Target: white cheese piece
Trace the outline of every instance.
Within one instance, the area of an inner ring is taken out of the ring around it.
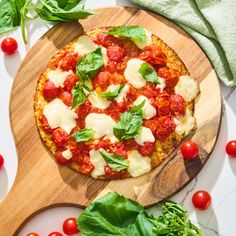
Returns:
[[[72,158],[72,154],[70,150],[71,149],[66,149],[66,150],[62,152],[62,156],[67,160],[70,160]]]
[[[138,105],[142,103],[144,100],[145,102],[145,103],[142,109],[143,114],[143,118],[145,119],[149,119],[155,116],[156,114],[156,110],[150,103],[150,102],[147,97],[146,97],[142,95],[140,96],[134,101],[134,105]]]
[[[125,77],[128,82],[136,88],[138,89],[141,88],[146,85],[147,82],[142,76],[139,72],[140,66],[145,62],[139,59],[135,58],[134,59],[130,59],[127,63],[127,66],[124,72]]]
[[[101,109],[106,109],[110,104],[110,102],[106,99],[101,97],[95,92],[91,94],[88,97],[89,102],[95,107]]]
[[[162,93],[163,91],[166,86],[166,84],[165,79],[164,79],[160,77],[159,78],[160,84],[157,84],[156,88],[159,88]]]
[[[191,110],[187,109],[186,110],[186,114],[183,116],[176,117],[175,116],[174,121],[176,125],[175,132],[179,135],[183,136],[187,136],[194,127],[195,125],[195,119],[192,115],[192,114]]]
[[[114,136],[113,132],[113,128],[115,125],[116,124],[114,120],[109,116],[105,114],[89,113],[85,119],[86,128],[91,128],[95,131],[94,138],[97,139],[104,137],[110,139],[111,142],[114,143],[118,141],[120,141]]]
[[[152,131],[149,128],[145,127],[141,127],[139,134],[135,137],[135,140],[137,144],[144,146],[144,143],[147,142],[152,142],[152,144],[155,140],[155,136],[154,138]]]
[[[137,150],[131,150],[133,151],[128,151],[128,158],[129,164],[128,171],[132,177],[136,177],[144,174],[149,172],[151,169],[151,160],[150,158],[146,156],[142,156]]]
[[[49,125],[52,129],[60,127],[61,128],[67,132],[69,134],[74,127],[76,127],[76,122],[77,114],[64,104],[61,99],[56,98],[45,106],[43,112],[47,120]]]
[[[54,83],[56,87],[64,87],[64,81],[66,80],[67,76],[73,73],[70,69],[70,71],[64,71],[59,68],[57,68],[57,69],[49,71],[47,74],[47,78],[52,82]]]
[[[151,44],[152,44],[152,33],[146,29],[143,30],[145,30],[146,38],[146,42],[144,43],[133,42],[136,44],[138,48],[143,49],[147,46]]]
[[[83,56],[88,53],[94,51],[98,48],[98,44],[97,46],[88,36],[84,35],[82,36],[80,36],[78,40],[75,44],[74,51],[80,55]],[[102,47],[101,52],[103,56],[103,61],[104,65],[107,65],[108,61],[107,53],[107,49],[104,47]]]
[[[185,75],[180,77],[178,82],[176,86],[175,87],[175,93],[181,95],[187,103],[193,100],[197,95],[199,91],[199,87],[197,81],[190,77],[191,76]]]
[[[100,149],[96,151],[97,150],[91,150],[89,153],[91,163],[94,165],[94,169],[91,174],[91,175],[93,178],[97,178],[97,177],[105,174],[105,172],[104,167],[106,166],[106,162],[105,161],[99,152],[102,151],[104,151],[104,149],[100,148]]]
[[[130,88],[131,87],[127,84],[125,84],[125,85],[122,89],[119,94],[114,100],[118,102],[116,103],[120,103],[123,102],[126,98],[128,92]],[[107,92],[112,92],[116,90],[120,87],[120,85],[116,85],[112,84],[110,85],[109,85],[106,91]]]

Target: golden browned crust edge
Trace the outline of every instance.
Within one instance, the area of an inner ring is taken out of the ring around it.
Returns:
[[[46,133],[43,129],[42,125],[39,119],[43,112],[43,108],[48,102],[43,98],[42,91],[47,79],[46,76],[47,72],[50,70],[49,66],[52,62],[66,51],[72,49],[74,44],[80,35],[68,44],[63,48],[55,55],[51,58],[46,68],[41,74],[37,83],[36,91],[34,101],[34,114],[37,128],[39,132],[41,138],[48,148],[53,155],[55,155],[57,148],[53,141],[51,139],[51,135]],[[157,141],[156,140],[155,149],[151,157],[151,161],[152,169],[156,167],[162,163],[166,159],[176,146],[180,143],[183,138],[174,132],[163,142]],[[185,65],[174,50],[170,47],[158,37],[156,35],[152,35],[153,43],[159,46],[167,57],[167,66],[177,71],[182,75],[190,75]],[[92,37],[96,36],[100,32],[115,27],[99,27],[84,33]],[[76,163],[72,163],[68,166],[76,171],[80,173],[80,166]],[[194,112],[194,101],[187,104],[187,107]],[[110,179],[103,177],[99,177],[98,179],[110,180]],[[126,178],[131,176],[123,176]]]

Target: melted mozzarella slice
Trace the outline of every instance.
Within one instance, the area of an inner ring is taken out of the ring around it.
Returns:
[[[61,99],[56,98],[45,106],[43,112],[47,120],[49,125],[52,129],[60,127],[61,128],[67,132],[69,134],[74,127],[76,127],[76,122],[77,114],[64,104]]]
[[[155,116],[156,114],[156,110],[150,103],[150,102],[147,97],[140,95],[142,96],[140,96],[134,101],[134,105],[138,105],[142,103],[144,100],[145,102],[145,103],[142,109],[143,114],[143,118],[145,119],[149,119]]]
[[[95,51],[98,47],[88,36],[84,35],[82,37],[81,35],[75,44],[74,51],[78,53],[78,54],[82,56],[90,52]],[[101,52],[103,56],[103,61],[104,65],[107,65],[108,61],[107,53],[107,49],[104,47],[102,47]]]
[[[57,68],[57,69],[49,71],[47,74],[47,78],[52,82],[54,83],[56,87],[64,87],[64,81],[66,80],[67,76],[73,73],[70,69],[70,71],[63,71],[59,68]]]
[[[199,92],[199,87],[197,81],[190,77],[191,76],[185,75],[187,76],[182,76],[180,77],[178,82],[176,86],[175,87],[175,93],[181,95],[187,103],[191,101],[196,97]]]
[[[146,42],[145,43],[141,43],[135,42],[135,44],[136,44],[138,48],[143,49],[148,45],[152,44],[152,33],[146,29],[143,30],[145,30],[146,38]]]
[[[66,149],[66,150],[62,152],[62,156],[67,160],[70,160],[72,158],[72,154],[70,150],[71,149]]]
[[[128,171],[132,177],[136,177],[144,174],[149,172],[151,169],[151,160],[149,157],[143,156],[136,150],[131,150],[133,151],[128,151],[128,158],[129,164]]]
[[[142,76],[139,72],[140,66],[145,62],[139,59],[135,58],[134,59],[130,59],[127,63],[127,66],[124,72],[125,77],[128,82],[136,88],[138,89],[141,88],[146,85],[147,82]]]
[[[89,153],[91,163],[94,165],[94,169],[91,174],[91,175],[93,178],[97,178],[97,177],[105,174],[105,172],[104,167],[106,166],[106,162],[105,161],[99,152],[102,151],[104,151],[104,149],[100,148],[100,149],[96,151],[97,150],[91,150]]]
[[[187,136],[194,127],[195,125],[195,119],[192,115],[192,114],[191,110],[187,109],[186,110],[186,114],[183,116],[176,117],[175,116],[174,121],[176,125],[175,132],[179,135],[183,136]]]
[[[110,104],[110,102],[106,99],[99,96],[98,95],[98,94],[94,92],[94,93],[89,95],[88,98],[89,102],[95,107],[101,109],[106,109]]]
[[[138,144],[143,146],[145,142],[149,142],[153,143],[155,141],[155,137],[153,136],[152,132],[149,128],[143,127],[142,126],[139,133],[135,138],[136,143],[138,143]]]
[[[163,91],[163,90],[166,86],[166,84],[165,79],[164,79],[160,77],[159,78],[160,84],[156,84],[158,85],[155,87],[159,88],[162,93]]]
[[[85,120],[86,128],[91,128],[95,131],[94,138],[97,139],[104,137],[110,139],[111,142],[114,143],[118,141],[118,139],[114,136],[113,132],[113,128],[115,125],[116,124],[114,120],[109,116],[105,114],[89,113],[91,114],[88,114]]]
[[[119,94],[114,100],[118,102],[116,103],[120,103],[123,102],[126,98],[128,91],[129,93],[130,86],[127,84],[125,84],[125,85],[122,89]],[[110,85],[109,85],[106,91],[107,92],[112,92],[116,90],[120,87],[120,85],[116,85],[112,84]]]

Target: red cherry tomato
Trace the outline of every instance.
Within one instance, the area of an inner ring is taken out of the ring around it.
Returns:
[[[197,208],[201,210],[207,210],[210,205],[211,201],[211,197],[209,193],[203,190],[201,190],[196,192],[195,192],[192,198],[192,202],[195,208]]]
[[[4,159],[2,155],[0,153],[0,168],[2,168],[4,164]]]
[[[74,73],[69,75],[68,75],[66,79],[66,81],[65,79],[63,86],[64,84],[64,89],[69,92],[70,92],[75,85],[77,80],[77,78],[75,74]]]
[[[50,81],[48,81],[45,85],[43,89],[43,94],[45,98],[45,99],[49,100],[53,100],[55,98],[59,95],[60,89],[56,87],[54,83]]]
[[[63,147],[65,143],[66,143],[68,138],[68,134],[62,129],[61,128],[57,128],[57,129],[53,131],[52,135],[52,139],[54,142],[58,147]]]
[[[36,233],[32,232],[30,233],[29,233],[25,236],[40,236]]]
[[[199,148],[197,144],[192,141],[188,141],[184,143],[183,143],[181,147],[181,152],[184,158],[188,160],[190,160],[194,159],[198,156],[199,152]]]
[[[48,235],[49,236],[64,236],[59,232],[53,232]]]
[[[63,224],[63,229],[64,233],[70,235],[75,234],[79,232],[78,226],[76,220],[76,218],[69,218],[65,220]]]
[[[231,140],[233,141],[228,142],[226,146],[226,151],[228,155],[232,157],[236,157],[236,140]]]
[[[112,61],[119,62],[121,61],[125,54],[125,49],[117,46],[112,46],[114,47],[109,47],[107,50],[107,54],[108,58]]]
[[[183,97],[177,94],[175,95],[173,95],[170,99],[170,108],[171,112],[175,115],[184,115],[185,113],[185,111],[186,105],[184,100]]]
[[[4,53],[8,55],[10,55],[14,53],[15,53],[16,49],[17,51],[18,45],[15,39],[10,37],[8,37],[4,39],[1,44],[1,48],[3,52]]]
[[[72,106],[72,103],[73,99],[72,94],[66,91],[64,92],[60,95],[60,99],[62,100],[64,104],[68,106]]]

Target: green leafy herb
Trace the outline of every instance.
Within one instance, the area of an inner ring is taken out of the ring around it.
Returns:
[[[84,10],[84,5],[80,3],[82,1],[73,1],[69,0],[65,1],[59,0],[61,1],[53,0],[41,0],[39,1],[43,4],[43,8],[35,8],[36,11],[40,18],[41,18],[48,21],[67,21],[79,19],[83,19],[94,13],[89,10]]]
[[[137,43],[145,43],[147,39],[146,38],[146,34],[144,28],[140,26],[119,26],[121,27],[117,27],[114,29],[109,30],[107,33],[108,34],[116,36],[123,37],[130,39],[134,42]]]
[[[93,136],[94,136],[95,132],[92,128],[85,128],[73,134],[73,138],[74,138],[76,142],[81,142],[90,140]]]
[[[106,153],[104,152],[100,152],[100,153],[104,159],[105,161],[108,165],[110,167],[114,170],[119,171],[123,170],[128,168],[129,165],[128,160],[123,157],[119,155]]]
[[[79,78],[84,81],[92,79],[98,72],[103,65],[103,57],[101,51],[101,47],[98,47],[95,51],[91,52],[90,52],[85,55],[77,62],[76,69],[76,73]]]
[[[72,105],[72,109],[84,103],[86,99],[87,95],[85,94],[85,90],[89,92],[91,92],[91,91],[87,85],[83,82],[77,82],[75,86],[73,87],[72,91],[73,101]]]
[[[0,35],[13,30],[20,25],[20,15],[18,10],[17,5],[15,0],[1,0],[0,3]]]
[[[116,137],[120,139],[127,139],[131,138],[135,136],[140,132],[140,128],[142,124],[143,120],[142,115],[142,107],[144,106],[145,102],[144,100],[143,102],[138,105],[134,106],[132,109],[128,110],[125,112],[120,116],[120,120],[115,126],[113,129],[113,132]]]
[[[113,235],[120,236],[129,236],[133,235],[138,236],[158,236],[156,235],[165,236],[204,236],[196,226],[192,224],[188,217],[187,212],[182,209],[179,205],[173,202],[167,202],[159,205],[160,213],[158,216],[154,216],[148,213],[143,207],[143,206],[136,202],[126,198],[114,192],[111,192],[90,204],[77,219],[78,226],[81,232],[85,236],[94,236],[92,235],[103,236]]]
[[[118,96],[122,89],[123,89],[124,85],[119,85],[119,87],[113,91],[111,92],[112,91],[102,93],[100,96],[104,98],[108,98],[107,99],[112,101],[113,100]]]
[[[160,84],[160,81],[158,76],[155,70],[151,65],[147,63],[143,63],[140,67],[139,72],[142,76],[144,79],[148,81],[156,84]]]

